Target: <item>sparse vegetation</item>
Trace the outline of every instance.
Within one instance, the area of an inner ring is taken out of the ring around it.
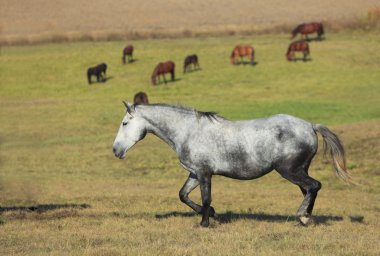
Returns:
[[[196,37],[254,36],[259,34],[276,33],[289,33],[299,23],[312,21],[323,22],[328,33],[349,30],[379,30],[379,7],[375,0],[347,1],[340,1],[333,4],[328,0],[315,1],[311,0],[302,1],[296,0],[287,1],[285,8],[278,8],[278,0],[254,1],[237,0],[237,1],[220,0],[217,4],[211,1],[193,0],[192,2],[180,1],[161,3],[147,0],[131,1],[115,0],[105,9],[103,0],[93,0],[90,5],[86,2],[79,4],[77,0],[66,0],[64,5],[52,1],[48,2],[40,0],[28,1],[24,0],[18,1],[1,0],[5,2],[0,10],[0,45],[18,45],[47,43],[89,41],[120,41],[125,40],[191,38]],[[23,14],[28,12],[28,18]]]

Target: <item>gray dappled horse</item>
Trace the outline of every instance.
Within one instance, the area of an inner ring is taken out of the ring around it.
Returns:
[[[318,145],[317,132],[321,134],[324,140],[325,151],[331,153],[336,173],[343,181],[350,181],[346,168],[344,150],[339,138],[323,125],[310,123],[304,120],[288,115],[281,114],[255,120],[239,121],[230,121],[212,112],[202,112],[187,108],[162,104],[144,105],[133,105],[124,102],[127,112],[123,119],[113,145],[113,151],[116,157],[123,159],[130,148],[145,137],[146,133],[153,133],[169,145],[177,154],[182,165],[190,174],[179,193],[180,199],[195,211],[202,215],[201,225],[205,227],[209,226],[209,217],[215,216],[215,211],[211,204],[211,181],[212,175],[220,175],[236,179],[247,180],[259,178],[275,169],[282,177],[299,186],[304,196],[304,199],[297,213],[301,224],[306,225],[310,220],[317,193],[321,187],[321,183],[308,175],[308,169],[312,159],[316,153]],[[191,201],[187,195],[200,184],[202,202],[202,206]]]

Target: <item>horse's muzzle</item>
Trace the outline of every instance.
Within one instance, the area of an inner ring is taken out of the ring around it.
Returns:
[[[120,159],[124,159],[126,154],[125,151],[119,150],[118,151],[117,147],[113,146],[113,152],[115,156],[116,157]]]

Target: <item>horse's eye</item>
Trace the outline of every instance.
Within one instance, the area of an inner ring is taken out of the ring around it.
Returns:
[[[123,122],[122,125],[125,126],[126,126],[128,122]]]

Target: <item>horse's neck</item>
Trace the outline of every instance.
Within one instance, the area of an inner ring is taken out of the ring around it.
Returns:
[[[147,132],[155,134],[157,136],[165,142],[176,151],[178,146],[182,144],[186,139],[190,130],[189,127],[191,127],[191,122],[196,121],[196,117],[194,113],[193,115],[190,110],[178,110],[167,107],[145,105],[141,105],[141,111],[143,118],[148,122]]]

